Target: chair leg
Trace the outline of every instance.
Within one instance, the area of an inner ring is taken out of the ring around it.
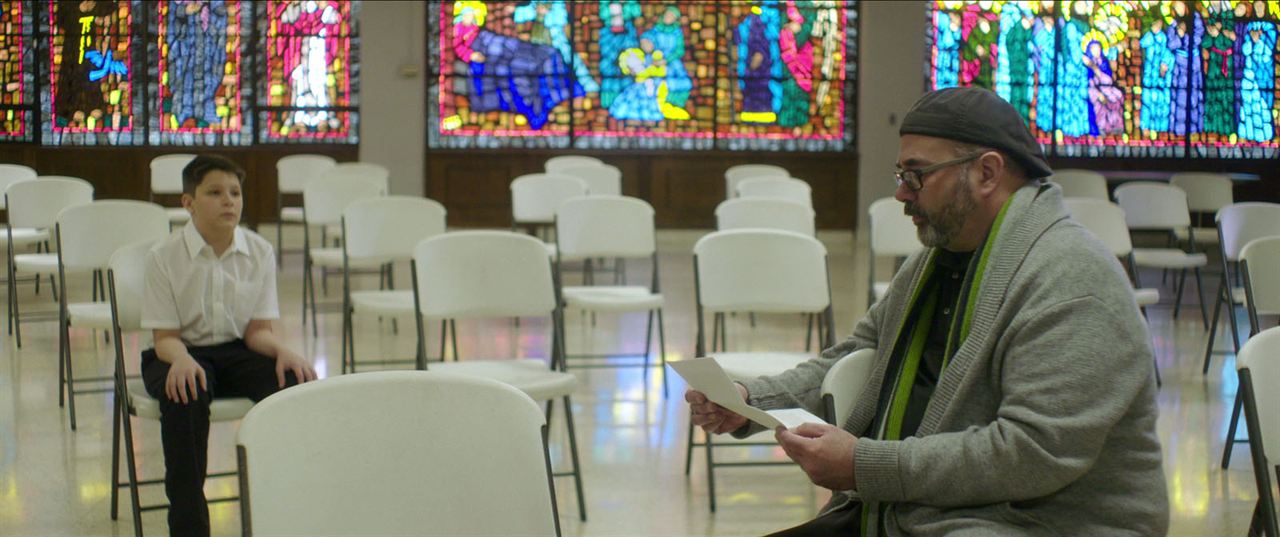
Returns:
[[[710,512],[715,513],[716,509],[715,480],[714,471],[713,444],[712,435],[709,433],[704,433],[705,441],[704,445],[708,476],[707,480]]]
[[[59,407],[64,409],[66,397],[66,380],[68,375],[66,371],[67,361],[65,357],[66,347],[61,326],[59,328],[59,336],[58,340],[59,346],[58,351],[59,373],[58,381]],[[60,320],[60,325],[63,323]]]
[[[1236,438],[1239,419],[1243,404],[1242,394],[1238,391],[1233,405],[1233,409],[1227,434],[1225,439],[1221,465],[1222,469],[1228,469]]]
[[[453,354],[455,362],[459,361],[459,352],[457,338],[456,321],[452,319],[449,320],[451,339],[451,343],[453,347]],[[443,354],[442,359],[443,361]]]
[[[1199,307],[1202,318],[1202,322],[1205,329],[1208,329],[1208,319],[1207,310],[1204,299],[1203,290],[1203,281],[1201,271],[1198,267],[1193,270],[1197,287],[1197,292]]]
[[[275,246],[277,257],[277,266],[278,268],[282,267],[283,246],[282,243],[282,230],[283,222],[277,217],[276,234],[276,239]],[[277,211],[278,215],[279,211]]]
[[[686,449],[686,456],[685,475],[688,476],[691,472],[691,462],[694,443],[694,426],[692,420],[692,415],[690,415],[690,420],[688,425]]]
[[[663,396],[665,400],[668,396],[668,373],[666,368],[667,362],[665,352],[665,337],[663,324],[663,314],[661,309],[657,309],[657,314],[659,342],[659,356],[662,370],[663,390]]]
[[[807,319],[806,335],[805,340],[805,352],[811,352],[811,338],[813,334],[814,315],[811,314],[806,315]]]
[[[1186,276],[1185,268],[1180,271],[1180,276],[1176,285],[1176,292],[1175,296],[1173,317],[1176,321],[1180,312],[1181,301],[1185,284]]]
[[[65,381],[67,405],[69,413],[71,430],[76,432],[77,426],[75,399],[73,366],[71,358],[71,353],[69,335],[69,325],[64,323],[62,337],[64,349],[63,356],[66,366],[66,377]]]
[[[110,516],[113,521],[118,519],[119,488],[120,460],[120,409],[121,405],[119,397],[113,397],[113,426],[111,494]]]
[[[138,488],[137,468],[133,442],[131,419],[127,409],[122,401],[119,418],[122,422],[122,428],[127,465],[126,466],[128,474],[135,532],[135,537],[143,537],[141,513],[141,505]]]
[[[309,288],[310,311],[313,337],[318,337],[318,328],[316,286],[312,267],[308,267],[307,274],[307,278],[311,280]]]
[[[646,391],[647,391],[649,375],[652,338],[654,315],[654,310],[650,310],[647,316],[646,335],[645,344],[643,348],[643,373]]]
[[[1211,356],[1213,352],[1216,335],[1218,329],[1219,317],[1221,310],[1225,278],[1224,282],[1220,283],[1215,301],[1212,318],[1208,332],[1208,338],[1203,359],[1202,374],[1207,374],[1210,366]],[[1229,305],[1227,309],[1232,309]]]
[[[446,361],[447,340],[448,326],[448,319],[441,319],[440,346],[440,350],[441,362]]]
[[[563,398],[567,429],[568,433],[570,453],[580,516],[580,521],[585,522],[587,518],[585,499],[581,475],[581,469],[577,447],[576,434],[574,423],[570,396],[566,395]]]
[[[341,325],[341,348],[341,370],[343,374],[347,373],[349,356],[348,352],[349,346],[349,338],[351,334],[349,328],[349,323],[351,322],[349,309],[344,306],[343,311],[343,315]]]
[[[304,337],[305,337],[305,329],[307,325],[307,301],[309,286],[310,284],[308,275],[309,273],[309,255],[304,250],[303,257],[302,291],[301,292],[302,297],[301,304],[302,304],[301,319]]]

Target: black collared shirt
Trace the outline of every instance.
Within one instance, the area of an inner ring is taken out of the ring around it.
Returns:
[[[960,303],[960,295],[973,252],[956,253],[941,249],[937,252],[936,263],[931,282],[925,282],[926,289],[932,288],[937,295],[937,303],[902,423],[901,438],[915,435],[942,372],[948,337]],[[915,326],[906,326],[902,332],[911,333]]]

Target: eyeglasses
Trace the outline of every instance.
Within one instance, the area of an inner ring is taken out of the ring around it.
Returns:
[[[935,171],[948,167],[970,162],[982,156],[987,151],[982,151],[963,157],[946,161],[921,168],[915,169],[900,170],[895,172],[895,180],[899,186],[906,185],[909,190],[913,191],[917,191],[921,190],[923,186],[922,181],[926,175]]]

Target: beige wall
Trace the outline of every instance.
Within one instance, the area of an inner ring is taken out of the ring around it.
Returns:
[[[361,115],[360,160],[387,166],[391,173],[391,193],[403,195],[420,195],[424,194],[425,102],[425,69],[424,57],[425,2],[362,2],[360,27],[361,43],[360,103]]]

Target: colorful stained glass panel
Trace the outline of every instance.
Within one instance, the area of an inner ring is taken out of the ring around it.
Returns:
[[[32,15],[26,2],[7,0],[0,3],[0,141],[28,141],[33,139],[33,127],[31,123],[34,83],[32,69],[33,54],[31,49],[34,45]]]
[[[133,82],[137,69],[134,37],[131,29],[134,15],[140,6],[137,2],[84,0],[77,2],[48,2],[45,6],[48,62],[45,66],[48,84],[44,101],[43,142],[47,144],[136,144],[142,142],[142,129],[134,123],[140,112]]]
[[[251,137],[245,115],[245,97],[243,89],[242,30],[245,4],[237,0],[166,0],[148,4],[154,7],[150,39],[152,60],[151,89],[154,106],[150,111],[150,134],[152,143],[180,145],[236,145],[250,143]]]
[[[266,63],[265,76],[259,89],[262,113],[258,119],[262,142],[314,142],[319,141],[356,143],[358,139],[355,95],[356,73],[353,64],[355,41],[355,2],[336,0],[267,0],[265,16],[259,17]]]

